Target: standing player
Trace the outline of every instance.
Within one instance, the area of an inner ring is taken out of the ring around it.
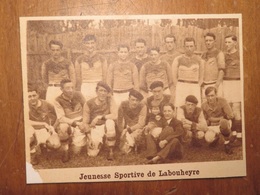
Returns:
[[[150,60],[150,59],[147,53],[146,41],[143,39],[137,39],[135,42],[135,47],[136,53],[135,57],[131,59],[131,62],[135,64],[138,70],[139,73],[140,71],[140,70],[143,65],[144,64]]]
[[[52,40],[49,42],[49,46],[51,53],[51,58],[44,62],[41,68],[41,76],[44,83],[48,86],[47,91],[46,98],[49,102],[53,103],[53,102],[57,96],[61,94],[60,87],[60,81],[63,79],[68,79],[72,80],[72,81],[75,86],[75,71],[74,66],[71,61],[67,59],[62,56],[62,51],[63,45],[60,41]]]
[[[223,83],[223,94],[225,98],[230,104],[234,114],[234,119],[232,127],[232,132],[233,136],[237,137],[238,138],[238,142],[242,143],[242,135],[241,108],[241,91],[240,70],[240,63],[239,52],[236,47],[237,45],[237,37],[234,35],[230,35],[225,37],[225,41],[226,49],[225,58],[226,66]]]
[[[184,40],[184,44],[185,54],[176,57],[172,65],[173,80],[175,87],[176,85],[175,100],[175,106],[178,107],[182,106],[185,102],[184,98],[188,96],[189,95],[194,95],[198,100],[198,105],[201,105],[201,91],[200,87],[203,81],[203,77],[204,63],[202,59],[194,53],[196,46],[194,38],[185,38]]]
[[[232,110],[225,98],[219,97],[217,97],[217,89],[214,87],[208,87],[205,91],[206,98],[207,98],[206,102],[203,103],[201,107],[203,111],[209,129],[206,133],[205,135],[205,139],[209,144],[210,142],[210,146],[214,146],[218,143],[219,139],[219,134],[220,132],[223,136],[225,141],[224,144],[225,152],[228,154],[232,154],[231,139],[230,141],[231,135],[231,126],[232,122],[231,121],[234,117]]]
[[[170,65],[165,61],[161,61],[159,57],[160,57],[160,52],[159,48],[155,47],[157,48],[151,48],[150,52],[150,56],[151,60],[143,65],[140,72],[140,89],[142,94],[146,97],[152,94],[150,93],[149,95],[149,88],[151,84],[155,81],[159,81],[163,82],[164,88],[164,92],[167,94],[173,94],[174,89],[173,86],[172,73]]]
[[[205,100],[205,89],[210,86],[214,86],[217,90],[218,96],[223,97],[222,84],[225,68],[225,60],[224,53],[216,48],[216,38],[215,34],[208,32],[204,37],[207,50],[207,51],[202,54],[202,59],[205,60],[204,73],[203,85],[202,92],[203,100]]]
[[[96,86],[99,81],[106,81],[106,75],[108,66],[107,65],[107,61],[105,57],[97,52],[96,47],[96,37],[91,34],[87,34],[83,40],[83,42],[86,48],[86,52],[82,55],[77,58],[75,63],[76,79],[76,89],[77,91],[81,91],[84,96],[87,100],[94,97],[96,94],[95,95],[95,90]]]
[[[167,52],[160,57],[161,60],[164,61],[169,62],[167,63],[171,66],[174,60],[177,56],[181,55],[181,53],[177,51],[176,50],[176,37],[172,34],[168,34],[170,35],[167,35],[164,39],[166,47]]]
[[[126,45],[119,45],[118,48],[118,57],[119,59],[115,62],[111,64],[110,64],[107,75],[107,83],[113,90],[113,95],[115,99],[117,105],[119,106],[122,101],[127,100],[129,92],[132,89],[139,90],[139,86],[138,73],[137,67],[133,63],[129,61],[128,56],[129,58],[129,47]]]
[[[65,162],[69,161],[70,158],[69,153],[69,149],[72,149],[73,153],[78,154],[81,150],[86,144],[85,128],[82,122],[83,111],[83,107],[85,103],[85,99],[81,93],[77,91],[75,91],[74,86],[71,80],[67,79],[63,79],[60,84],[61,86],[62,94],[56,98],[54,104],[57,115],[59,122],[59,127],[57,131],[59,137],[62,142],[63,150],[63,154],[62,161]]]
[[[85,127],[85,130],[89,139],[88,150],[88,156],[97,156],[100,150],[103,143],[107,144],[109,151],[107,158],[109,160],[113,160],[114,158],[113,150],[115,145],[116,138],[115,123],[114,121],[117,117],[117,107],[111,95],[111,88],[104,82],[101,81],[97,83],[96,92],[97,96],[87,101],[84,106],[83,119],[83,123]]]

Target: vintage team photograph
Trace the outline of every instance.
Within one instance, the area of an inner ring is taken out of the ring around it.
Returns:
[[[23,78],[24,122],[27,183],[99,182],[119,181],[158,180],[223,177],[237,177],[246,175],[244,107],[243,86],[242,17],[239,13],[227,15],[149,15],[127,16],[91,16],[69,17],[20,17],[21,45]]]

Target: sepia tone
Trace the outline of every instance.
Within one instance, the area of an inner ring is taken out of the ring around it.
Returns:
[[[58,1],[54,2],[48,1],[43,2],[15,1],[10,4],[7,2],[1,2],[1,19],[3,23],[0,31],[1,43],[1,105],[2,109],[1,122],[1,175],[0,194],[100,194],[143,194],[147,193],[156,194],[172,194],[175,192],[179,194],[249,194],[259,194],[260,173],[259,166],[259,144],[257,139],[259,135],[258,127],[259,123],[257,106],[259,101],[258,93],[259,85],[257,62],[258,31],[257,1],[252,1],[249,3],[245,1],[227,1],[223,2],[217,1],[200,1],[193,4],[188,1],[179,2],[175,1],[123,1],[104,0],[100,1],[76,1],[72,2],[64,1]],[[224,13],[242,13],[243,19],[244,69],[245,104],[246,154],[247,160],[247,177],[242,178],[224,179],[212,179],[163,181],[151,182],[135,182],[103,183],[79,184],[25,185],[25,160],[24,143],[22,95],[19,34],[19,16],[48,16],[91,15],[160,14],[193,14],[195,13],[207,14]]]

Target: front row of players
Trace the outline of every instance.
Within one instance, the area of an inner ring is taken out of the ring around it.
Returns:
[[[97,156],[103,145],[108,147],[107,160],[114,160],[114,149],[118,140],[120,150],[126,153],[133,151],[138,152],[142,143],[146,144],[146,156],[148,164],[153,164],[161,162],[168,158],[182,158],[183,152],[183,144],[190,143],[194,146],[199,147],[205,141],[211,146],[215,146],[218,142],[221,134],[223,136],[225,152],[228,154],[232,154],[232,147],[238,143],[241,145],[241,137],[237,138],[235,132],[238,129],[231,124],[234,116],[230,106],[225,99],[217,96],[216,88],[212,87],[208,87],[205,92],[207,100],[202,104],[201,108],[197,107],[198,99],[192,95],[187,96],[184,105],[176,109],[172,103],[171,95],[164,94],[164,87],[162,81],[154,81],[150,87],[153,95],[144,100],[142,94],[134,89],[130,91],[128,100],[122,102],[118,109],[111,93],[111,88],[104,82],[98,82],[96,89],[96,96],[86,102],[81,92],[75,91],[73,83],[69,79],[65,79],[60,82],[62,94],[57,97],[53,105],[44,100],[40,99],[36,88],[30,86],[28,91],[29,107],[29,118],[30,122],[29,133],[31,158],[31,162],[34,166],[39,163],[39,151],[58,150],[62,151],[62,162],[67,162],[70,158],[70,153],[79,154],[83,148],[86,148],[88,156]]]

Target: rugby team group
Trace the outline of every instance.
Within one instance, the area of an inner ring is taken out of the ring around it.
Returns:
[[[96,157],[102,149],[107,152],[107,161],[121,158],[114,155],[115,148],[126,154],[139,152],[144,150],[147,165],[161,163],[168,159],[183,158],[183,144],[189,144],[193,147],[200,147],[206,143],[211,147],[223,143],[223,151],[228,155],[232,155],[234,147],[242,145],[241,95],[240,62],[237,36],[229,35],[225,37],[225,52],[216,47],[216,34],[209,32],[204,35],[206,50],[200,54],[195,53],[196,49],[196,40],[190,36],[184,39],[182,53],[176,49],[176,37],[172,34],[167,35],[164,40],[167,51],[163,54],[158,47],[147,48],[145,39],[137,39],[134,44],[134,52],[130,51],[130,47],[125,44],[119,45],[117,49],[117,59],[109,63],[105,56],[97,50],[97,40],[95,35],[87,34],[82,41],[86,51],[76,59],[75,63],[63,56],[63,45],[61,41],[53,40],[49,41],[50,58],[41,65],[41,80],[45,84],[47,91],[45,96],[40,98],[39,86],[35,83],[28,83],[29,122],[26,128],[26,133],[30,147],[31,164],[35,165],[39,164],[39,155],[45,151],[62,151],[62,163],[70,161],[72,154],[80,154],[85,150],[88,156]],[[145,147],[140,147],[142,142]],[[135,53],[132,57],[129,53]]]

